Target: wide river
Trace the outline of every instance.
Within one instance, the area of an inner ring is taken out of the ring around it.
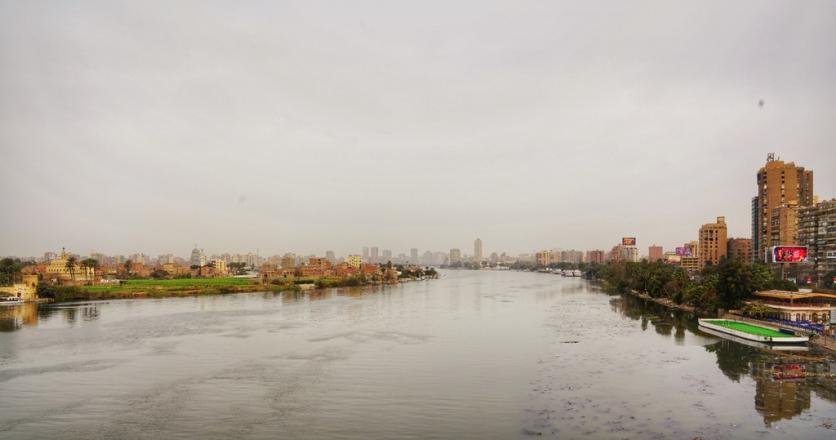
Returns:
[[[585,280],[536,273],[444,270],[440,279],[384,287],[327,290],[304,294],[261,293],[4,308],[0,312],[0,438],[233,439],[390,439],[622,438],[701,439],[763,438],[836,439],[836,364],[833,357],[814,352],[801,353],[801,357],[750,347],[699,332],[693,319],[628,297],[607,295]],[[802,362],[809,376],[800,380],[774,380],[772,370],[777,365]]]

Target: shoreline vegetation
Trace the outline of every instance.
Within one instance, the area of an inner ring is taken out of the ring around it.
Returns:
[[[42,284],[38,286],[39,297],[51,299],[54,303],[119,299],[161,298],[263,292],[279,293],[284,292],[299,292],[316,289],[352,287],[387,284],[380,280],[359,275],[343,278],[331,277],[309,278],[281,278],[262,283],[259,278],[186,278],[164,279],[129,279],[116,284],[107,284],[64,286]],[[433,271],[424,277],[401,276],[398,282],[437,278],[437,273]]]
[[[587,278],[600,280],[605,291],[616,293],[627,293],[672,308],[708,315],[714,314],[721,309],[729,310],[745,308],[744,301],[752,298],[754,292],[762,290],[775,289],[797,291],[795,283],[777,278],[764,264],[746,264],[737,259],[723,257],[717,265],[707,265],[700,273],[690,276],[684,269],[659,262],[622,262],[588,266],[585,274]]]

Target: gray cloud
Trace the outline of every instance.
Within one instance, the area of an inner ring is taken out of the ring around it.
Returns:
[[[652,242],[670,246],[695,237],[698,225],[725,214],[733,236],[749,236],[749,200],[755,192],[755,172],[770,151],[815,170],[816,194],[836,197],[834,148],[836,111],[836,4],[829,2],[615,2],[604,4],[541,2],[191,2],[26,2],[0,1],[0,179],[2,187],[0,254],[30,255],[64,245],[77,251],[185,253],[196,241],[209,251],[348,252],[368,244],[395,249],[467,247],[479,235],[487,250],[527,251],[540,248],[609,248],[623,235],[638,235],[642,247]]]

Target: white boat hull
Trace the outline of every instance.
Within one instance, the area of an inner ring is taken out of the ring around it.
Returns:
[[[703,328],[713,330],[717,332],[729,335],[751,341],[773,344],[792,344],[805,343],[809,341],[809,337],[805,336],[792,336],[777,338],[766,336],[756,335],[744,332],[707,322],[710,320],[699,319],[699,326]]]

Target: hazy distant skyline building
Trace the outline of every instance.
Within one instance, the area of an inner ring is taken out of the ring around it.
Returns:
[[[198,248],[196,244],[191,252],[190,259],[190,265],[202,267],[206,265],[206,257],[204,251]]]
[[[605,252],[602,250],[590,250],[586,252],[586,257],[585,259],[587,263],[600,264],[604,263],[605,259]]]
[[[545,267],[550,265],[553,261],[553,252],[546,250],[535,253],[535,260],[537,265],[541,267]]]
[[[662,246],[655,245],[651,245],[648,249],[648,261],[651,262],[662,261],[664,252]]]
[[[766,257],[766,249],[779,244],[796,244],[797,236],[797,209],[813,205],[813,171],[796,165],[792,162],[786,162],[776,159],[774,155],[770,154],[765,165],[757,173],[757,196],[752,200],[753,250],[753,258],[759,261],[764,261]]]
[[[483,248],[482,239],[478,238],[474,240],[473,250],[474,248],[473,255],[473,261],[478,264],[481,264],[483,257]]]
[[[449,252],[449,264],[453,265],[456,264],[461,264],[462,262],[462,257],[461,250],[456,248],[452,248]]]
[[[420,264],[419,257],[419,252],[417,248],[411,248],[410,251],[410,257],[409,262],[413,264]]]
[[[372,263],[378,263],[379,261],[379,248],[376,246],[372,247],[371,246],[370,255],[370,260],[368,260]]]

